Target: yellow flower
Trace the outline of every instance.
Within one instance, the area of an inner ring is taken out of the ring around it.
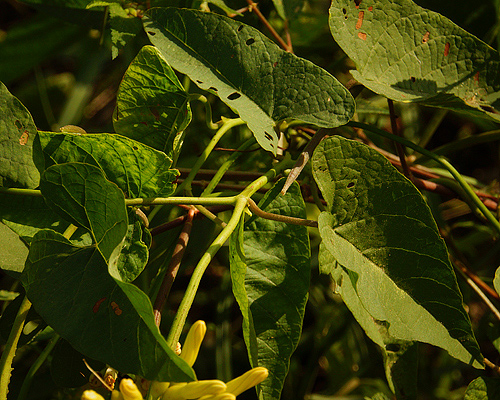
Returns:
[[[93,390],[86,390],[82,393],[81,400],[104,400],[104,398],[99,394]]]
[[[268,375],[268,370],[262,367],[258,367],[250,370],[239,377],[232,380],[226,384],[219,380],[204,380],[178,383],[160,382],[155,381],[151,383],[150,392],[151,397],[155,400],[235,400],[238,395],[263,381]],[[183,347],[180,356],[190,367],[194,364],[206,332],[206,324],[202,321],[197,321],[191,328],[187,336]],[[113,390],[110,400],[143,400],[141,393],[134,382],[130,379],[122,379],[119,386],[121,391]],[[103,397],[83,397],[83,394],[81,400],[101,400]],[[85,393],[94,391],[86,391]]]

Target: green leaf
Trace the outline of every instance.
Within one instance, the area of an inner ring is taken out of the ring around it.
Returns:
[[[456,25],[442,15],[420,7],[410,0],[365,0],[361,2],[355,2],[348,0],[333,0],[330,10],[330,27],[333,37],[341,47],[356,64],[357,70],[352,72],[354,78],[370,89],[396,101],[420,101],[426,104],[456,110],[466,110],[500,120],[500,60],[499,53],[485,43]]]
[[[148,247],[143,240],[143,232],[142,223],[137,217],[134,211],[129,211],[128,218],[129,222],[127,232],[119,255],[116,264],[112,266],[116,270],[111,274],[114,276],[119,275],[121,281],[128,282],[134,281],[144,269],[148,261],[149,253]]]
[[[166,197],[172,194],[175,189],[174,181],[178,173],[176,169],[170,169],[172,162],[171,158],[160,152],[140,143],[122,136],[113,134],[84,134],[39,132],[34,144],[35,149],[34,162],[41,173],[51,165],[72,162],[84,162],[97,166],[103,170],[107,179],[117,184],[120,188],[129,198],[138,197]]]
[[[93,165],[80,163],[55,164],[44,171],[40,184],[40,189],[49,206],[67,220],[90,231],[95,243],[105,260],[109,260],[114,250],[122,241],[127,231],[128,220],[123,193],[114,183],[107,181],[102,171]]]
[[[144,46],[129,67],[124,76],[119,88],[113,120],[114,127],[116,132],[164,152],[173,159],[177,158],[180,148],[174,146],[182,132],[191,121],[191,112],[188,93],[184,89],[173,71],[157,49],[151,46]]]
[[[38,184],[39,178],[39,174],[32,160],[32,143],[37,131],[31,115],[20,101],[10,93],[4,84],[0,82],[0,186],[9,187],[35,188]]]
[[[186,382],[194,379],[194,372],[168,346],[154,322],[152,306],[147,296],[134,285],[118,281],[110,276],[106,262],[96,247],[82,247],[74,245],[60,234],[50,230],[42,230],[35,235],[32,242],[22,281],[26,289],[28,297],[36,310],[48,324],[77,350],[86,356],[110,365],[121,372],[139,375],[151,380]]]
[[[500,379],[496,378],[484,377],[479,377],[470,383],[465,393],[464,400],[492,400],[500,398]]]
[[[428,207],[418,190],[392,166],[382,155],[362,144],[339,137],[332,137],[322,141],[314,153],[312,163],[314,176],[328,205],[327,211],[320,215],[318,223],[324,245],[334,259],[349,275],[341,281],[341,290],[351,290],[350,296],[344,298],[348,307],[356,310],[353,315],[369,316],[379,328],[380,334],[379,339],[371,337],[379,344],[389,342],[382,334],[395,340],[418,341],[429,343],[447,350],[452,356],[481,369],[483,359],[473,334],[469,319],[462,305],[462,299],[453,270],[449,262],[446,248]],[[348,298],[355,298],[350,304]]]
[[[493,282],[494,287],[496,291],[496,292],[500,294],[500,267],[498,268],[497,268]]]
[[[261,385],[259,397],[263,399],[279,399],[285,377],[288,371],[290,357],[296,347],[301,334],[302,323],[308,295],[310,272],[310,249],[307,228],[303,226],[292,225],[260,218],[256,218],[244,227],[241,223],[238,230],[232,237],[230,245],[231,259],[231,275],[233,283],[233,290],[243,315],[244,335],[252,367],[263,366],[269,370],[269,376]],[[305,218],[305,206],[298,184],[294,183],[286,195],[281,196],[280,191],[285,181],[283,178],[268,192],[259,206],[269,212],[301,218]]]
[[[346,124],[353,114],[355,106],[351,95],[336,79],[324,70],[310,62],[282,50],[256,29],[242,23],[216,14],[185,9],[157,8],[148,11],[143,18],[144,28],[151,41],[162,53],[167,62],[175,69],[187,75],[202,89],[216,92],[222,101],[235,110],[247,124],[261,146],[266,150],[276,153],[278,137],[275,129],[278,122],[288,119],[296,119],[322,127],[334,127]]]

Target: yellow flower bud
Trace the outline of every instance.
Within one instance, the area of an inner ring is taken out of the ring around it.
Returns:
[[[194,366],[193,365],[196,359],[202,342],[206,332],[206,326],[205,322],[200,320],[194,323],[191,327],[189,331],[184,344],[182,350],[180,357],[190,366]]]
[[[82,393],[81,400],[104,400],[104,399],[101,395],[96,392],[92,390],[87,390]]]
[[[123,395],[117,390],[113,390],[111,394],[111,400],[124,400]]]
[[[162,382],[154,381],[151,383],[150,392],[151,396],[153,399],[157,399],[158,397],[162,396],[165,391],[169,388],[170,384],[169,382]]]
[[[198,400],[235,400],[236,398],[236,396],[235,395],[231,393],[230,393],[227,392],[216,395],[210,396],[204,396]]]
[[[233,394],[237,396],[243,392],[256,385],[260,383],[267,378],[268,374],[268,369],[261,367],[257,367],[248,371],[239,377],[234,379],[227,383],[227,387],[226,391]]]
[[[124,400],[143,400],[143,397],[133,380],[129,379],[122,379],[120,383],[120,391],[122,395]]]
[[[183,383],[175,384],[169,387],[162,396],[162,400],[181,400],[196,399],[205,395],[214,395],[222,393],[226,390],[226,385],[221,380],[204,380],[200,381],[195,381],[187,383]]]

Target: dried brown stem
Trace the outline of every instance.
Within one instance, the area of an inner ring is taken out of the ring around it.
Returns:
[[[172,257],[161,286],[156,297],[153,308],[155,321],[156,325],[159,327],[161,320],[161,312],[165,303],[177,273],[189,240],[193,219],[195,215],[195,210],[193,206],[188,212],[186,216],[186,220],[184,222],[184,226],[178,238]]]
[[[277,41],[282,48],[286,51],[292,53],[294,52],[270,24],[266,17],[262,14],[258,8],[257,4],[251,0],[246,0],[250,7],[250,10],[255,13],[271,34]]]

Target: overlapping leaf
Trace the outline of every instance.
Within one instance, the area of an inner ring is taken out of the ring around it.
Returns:
[[[464,400],[492,400],[500,398],[500,381],[498,378],[486,377],[479,377],[470,383],[465,393]]]
[[[422,101],[429,105],[478,113],[500,120],[500,57],[498,52],[477,38],[456,25],[442,15],[420,7],[410,0],[365,0],[361,1],[341,0],[333,0],[330,10],[330,29],[335,40],[355,63],[357,70],[352,72],[354,77],[364,85],[376,92],[398,101]]]
[[[171,169],[172,161],[170,157],[145,145],[125,137],[113,134],[84,134],[39,132],[34,144],[35,150],[34,160],[38,169],[42,172],[50,166],[54,164],[73,162],[85,162],[99,167],[105,172],[107,179],[117,184],[128,197],[166,197],[172,194],[175,188],[174,181],[177,175],[177,170]]]
[[[245,339],[252,366],[265,366],[270,372],[269,376],[261,385],[260,399],[279,399],[285,377],[288,371],[289,360],[298,343],[300,337],[305,307],[308,295],[310,268],[309,256],[310,252],[308,234],[305,227],[257,218],[244,227],[242,222],[231,240],[231,274],[234,293],[243,315],[243,326]],[[270,190],[259,205],[266,211],[305,219],[305,205],[302,199],[299,186],[295,183],[284,197],[279,194],[284,182],[284,178]]]
[[[148,297],[134,285],[124,282],[114,273],[112,264],[116,257],[111,257],[113,250],[120,246],[127,230],[127,215],[122,191],[114,184],[106,180],[101,170],[93,165],[79,163],[68,163],[52,166],[44,172],[41,182],[41,190],[51,206],[69,217],[71,221],[90,229],[96,245],[86,247],[76,246],[59,233],[47,229],[39,231],[32,239],[28,258],[22,278],[28,297],[41,317],[76,349],[83,354],[111,365],[122,372],[136,374],[147,378],[168,381],[188,381],[194,379],[193,371],[170,349],[154,323],[152,307]],[[110,267],[107,261],[111,258]]]
[[[32,143],[37,131],[34,123],[30,114],[20,101],[10,93],[3,83],[0,82],[0,186],[7,187],[13,187],[34,188],[38,185],[39,175],[32,160]]]
[[[152,43],[160,50],[167,61],[173,68],[188,75],[201,89],[213,91],[245,120],[261,146],[266,150],[276,153],[278,136],[274,129],[279,121],[287,119],[296,119],[323,127],[335,127],[345,124],[354,113],[354,102],[348,91],[329,73],[312,63],[282,50],[257,30],[240,22],[216,14],[184,9],[156,8],[148,11],[143,19],[145,29]]]
[[[323,250],[331,253],[330,258],[323,255],[322,260],[334,260],[344,271],[340,286],[346,303],[373,340],[382,345],[398,340],[426,342],[441,347],[460,360],[480,368],[482,364],[482,358],[473,334],[469,319],[462,305],[462,298],[444,245],[428,207],[417,189],[388,163],[384,157],[362,144],[339,137],[333,137],[323,141],[313,155],[313,173],[328,205],[328,211],[321,214],[318,223],[324,245]]]
[[[162,151],[175,160],[180,150],[176,140],[191,120],[191,112],[188,100],[188,95],[178,80],[174,72],[163,58],[157,49],[151,46],[144,46],[130,65],[121,82],[117,98],[117,104],[114,115],[114,127],[116,132]]]

